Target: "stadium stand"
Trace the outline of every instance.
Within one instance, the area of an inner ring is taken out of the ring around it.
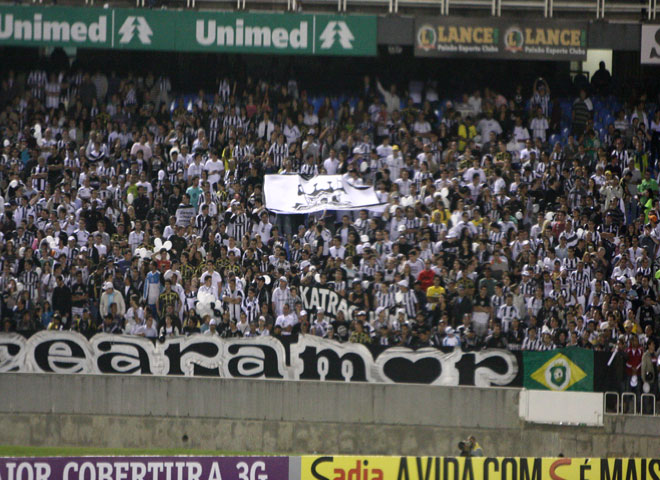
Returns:
[[[119,76],[104,72],[34,70],[3,75],[0,93],[2,238],[0,244],[0,305],[4,331],[31,334],[39,330],[75,330],[89,337],[98,332],[154,338],[196,334],[225,337],[314,335],[345,342],[390,346],[548,351],[572,346],[611,353],[618,392],[657,393],[658,261],[660,238],[657,161],[660,145],[660,110],[642,93],[631,99],[612,96],[610,74],[603,68],[573,97],[556,97],[544,78],[509,92],[485,88],[442,99],[431,83],[410,82],[405,91],[368,77],[347,96],[310,95],[295,79],[283,82],[221,80],[211,94],[174,92],[168,76]],[[306,177],[337,173],[356,185],[373,185],[384,207],[377,211],[327,212],[305,215],[276,215],[265,208],[262,188],[265,174],[299,174]],[[327,286],[358,307],[354,318],[328,320],[318,311],[303,311],[300,286]]]

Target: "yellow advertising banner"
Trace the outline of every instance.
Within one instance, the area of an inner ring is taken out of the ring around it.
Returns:
[[[301,480],[634,480],[660,480],[660,459],[634,458],[629,459],[510,457],[426,457],[364,456],[302,456],[301,461]]]

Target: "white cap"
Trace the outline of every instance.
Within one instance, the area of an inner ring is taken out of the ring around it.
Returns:
[[[109,289],[114,288],[112,282],[105,282],[103,286],[103,290],[105,290]]]
[[[209,325],[216,325],[217,323],[215,319],[211,319],[209,323]]]

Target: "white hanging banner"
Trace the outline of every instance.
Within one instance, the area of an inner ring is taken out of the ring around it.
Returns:
[[[641,64],[660,64],[660,25],[642,25],[641,42],[641,47],[640,51],[641,55]]]
[[[342,175],[319,175],[307,180],[298,175],[266,175],[264,187],[265,191],[265,205],[267,209],[276,213],[294,214],[299,213],[309,213],[330,210],[342,210],[379,209],[382,205],[377,196],[373,186],[357,185]]]

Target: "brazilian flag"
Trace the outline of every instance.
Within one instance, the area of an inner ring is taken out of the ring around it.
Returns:
[[[535,389],[559,391],[593,391],[594,354],[592,350],[572,347],[549,351],[527,351],[523,352],[524,381],[523,386],[529,389]]]

